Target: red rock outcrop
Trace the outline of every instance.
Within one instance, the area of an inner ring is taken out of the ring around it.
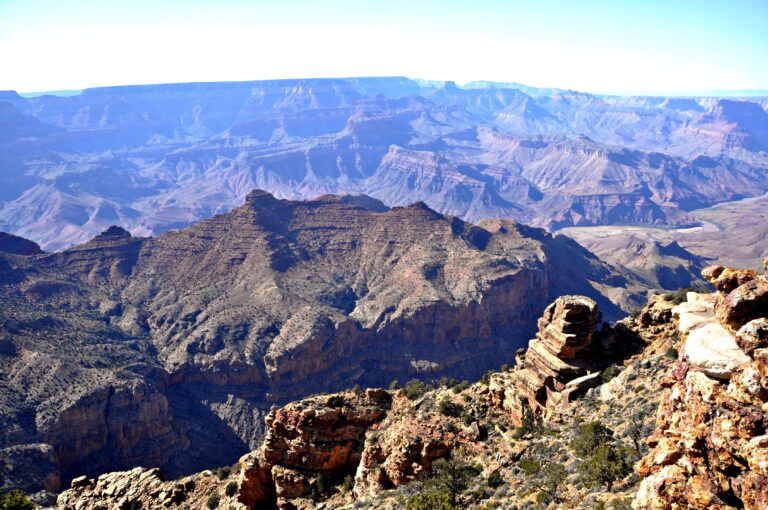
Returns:
[[[353,475],[360,462],[365,445],[365,435],[373,425],[383,419],[392,403],[392,398],[387,391],[379,389],[369,389],[359,393],[346,393],[316,397],[295,402],[271,412],[267,418],[267,435],[261,448],[243,457],[240,461],[240,479],[239,500],[250,508],[267,508],[273,506],[290,508],[290,500],[307,497],[321,474],[329,480],[339,480],[346,475]]]
[[[658,410],[656,429],[648,441],[652,451],[638,463],[637,470],[644,478],[633,504],[635,510],[768,508],[768,354],[765,331],[768,308],[765,304],[765,275],[758,275],[752,271],[713,267],[704,270],[703,274],[720,292],[712,298],[689,292],[688,301],[672,311],[678,318],[678,328],[683,335],[679,361],[673,375],[662,383],[667,389]],[[739,329],[735,336],[732,328]]]
[[[491,380],[491,392],[495,402],[506,410],[517,425],[521,425],[526,406],[537,415],[546,415],[562,403],[566,403],[576,396],[599,384],[600,373],[596,370],[600,362],[593,357],[591,348],[597,333],[598,312],[596,303],[592,299],[582,296],[562,296],[548,306],[538,323],[538,332],[535,339],[531,340],[527,350],[518,353],[516,366],[512,372],[495,374]]]

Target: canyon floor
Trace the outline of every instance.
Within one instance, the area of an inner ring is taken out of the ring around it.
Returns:
[[[618,226],[570,227],[558,231],[571,237],[606,261],[613,264],[626,264],[632,259],[633,253],[629,248],[634,241],[646,244],[676,242],[685,249],[704,259],[731,266],[758,269],[764,257],[768,256],[768,194],[759,197],[727,202],[690,213],[702,224],[696,227],[679,229],[652,228],[639,226]]]

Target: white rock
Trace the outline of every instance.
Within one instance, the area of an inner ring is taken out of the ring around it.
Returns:
[[[682,356],[692,368],[712,377],[720,379],[729,379],[735,369],[751,360],[738,346],[734,337],[730,332],[717,322],[709,322],[691,331],[683,346]]]
[[[699,313],[683,313],[679,315],[678,326],[678,330],[681,332],[686,333],[708,321],[712,321],[712,315]]]
[[[712,308],[706,304],[702,302],[684,302],[672,308],[671,312],[673,316],[679,316],[686,313],[704,313],[711,312]]]

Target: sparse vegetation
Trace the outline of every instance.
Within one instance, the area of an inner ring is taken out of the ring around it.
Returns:
[[[402,389],[403,393],[407,398],[411,400],[415,400],[421,397],[427,390],[425,383],[421,381],[416,379],[412,379],[406,383],[405,387]]]
[[[593,421],[580,426],[576,437],[571,443],[571,447],[582,460],[579,469],[581,480],[586,486],[591,487],[598,485],[604,485],[609,492],[616,480],[624,479],[631,471],[632,463],[636,455],[635,451],[620,444],[615,441],[613,431],[598,421]]]
[[[12,490],[6,493],[0,492],[0,510],[34,510],[36,507],[21,490]]]
[[[461,416],[463,409],[461,406],[453,402],[447,397],[443,397],[438,404],[438,409],[440,413],[445,416],[454,417]]]
[[[504,481],[499,471],[493,471],[488,477],[487,481],[487,485],[492,488],[497,488],[502,485]]]

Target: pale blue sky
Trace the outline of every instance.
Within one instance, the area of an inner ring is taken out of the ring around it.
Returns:
[[[563,87],[593,92],[664,93],[679,91],[727,89],[768,89],[768,0],[633,0],[441,1],[285,0],[279,2],[220,0],[147,1],[73,0],[0,0],[0,88],[22,91],[54,90],[123,84],[317,77],[397,75],[428,79],[516,81],[535,86]]]

